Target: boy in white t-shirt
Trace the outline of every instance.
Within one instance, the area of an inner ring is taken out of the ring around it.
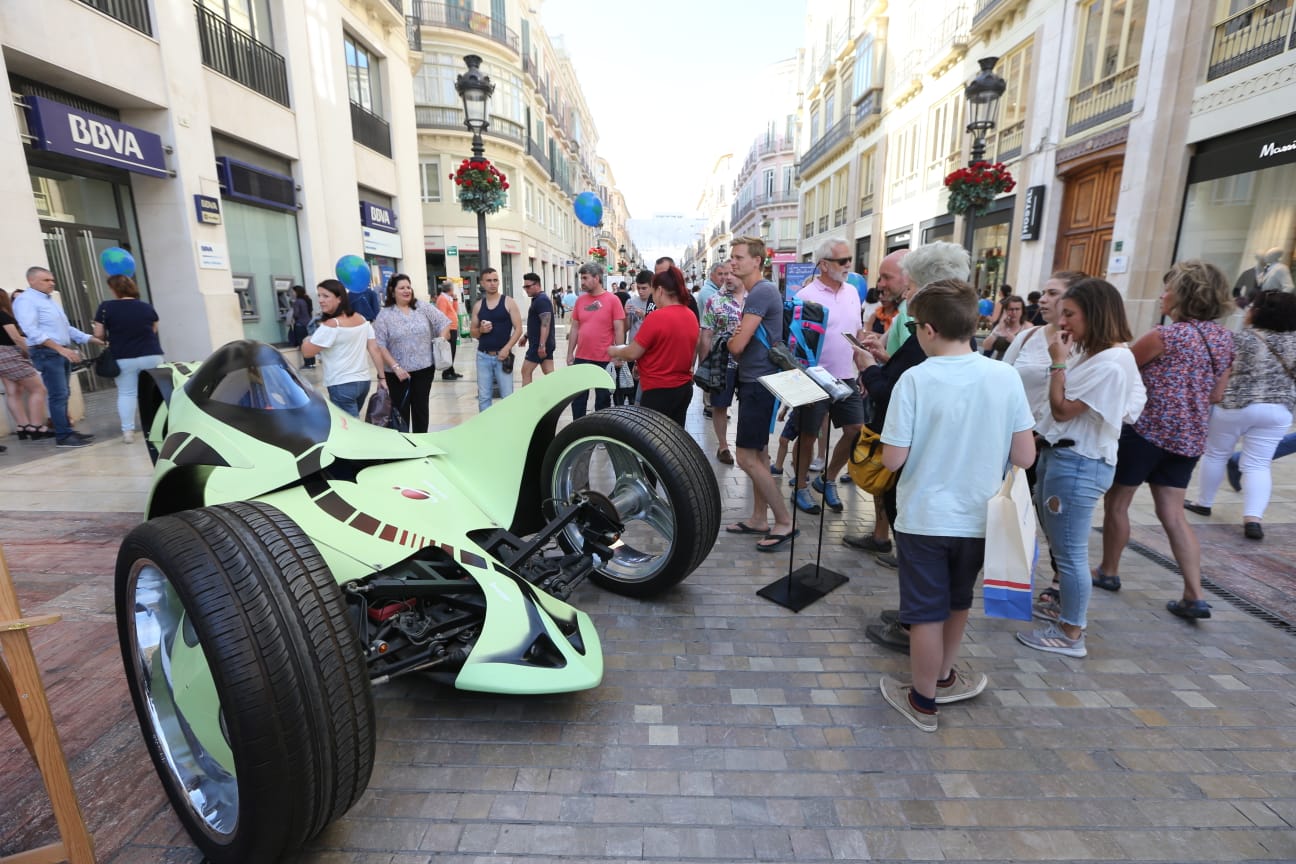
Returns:
[[[911,685],[883,676],[880,685],[884,698],[919,729],[933,733],[937,728],[937,705],[973,698],[986,688],[986,675],[954,668],[972,600],[973,590],[984,559],[987,503],[1001,485],[1007,463],[1025,468],[1034,462],[1033,419],[1019,375],[1011,367],[974,353],[969,345],[978,321],[977,295],[971,286],[959,280],[942,280],[927,285],[908,302],[912,328],[928,359],[902,374],[893,391],[882,436],[884,464],[893,471],[905,467],[897,488],[896,542],[899,550],[900,621],[910,626]]]

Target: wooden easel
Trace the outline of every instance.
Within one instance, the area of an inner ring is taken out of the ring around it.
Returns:
[[[61,616],[52,614],[23,618],[4,555],[0,548],[0,704],[37,764],[48,794],[61,838],[60,842],[0,858],[4,864],[54,864],[65,861],[75,864],[94,864],[93,842],[85,826],[31,646],[27,629],[60,621]]]

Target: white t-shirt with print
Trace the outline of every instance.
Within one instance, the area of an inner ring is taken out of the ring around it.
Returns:
[[[322,349],[320,356],[323,362],[322,382],[325,387],[368,380],[376,375],[376,370],[372,370],[367,350],[368,340],[375,338],[372,326],[367,320],[362,325],[350,327],[321,325],[307,338]]]
[[[1019,375],[1009,366],[975,353],[952,356],[933,356],[903,373],[893,390],[881,439],[884,444],[910,448],[897,490],[897,531],[918,535],[975,538],[985,536],[987,503],[1002,485],[1014,432],[1032,430],[1034,422]]]
[[[1089,408],[1070,420],[1060,421],[1053,418],[1051,410],[1047,411],[1037,427],[1038,433],[1051,443],[1070,438],[1076,443],[1071,447],[1077,454],[1115,466],[1122,423],[1135,423],[1146,403],[1146,391],[1131,349],[1122,345],[1105,350],[1091,357],[1082,354],[1074,356],[1068,361],[1064,391],[1066,399],[1084,402]]]

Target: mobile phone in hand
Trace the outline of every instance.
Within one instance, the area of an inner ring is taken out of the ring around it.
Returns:
[[[842,332],[842,336],[855,347],[863,350],[867,350],[865,346],[852,334],[847,332]]]

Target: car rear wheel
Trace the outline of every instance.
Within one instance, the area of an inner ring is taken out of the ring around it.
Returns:
[[[660,413],[636,407],[615,407],[582,417],[560,431],[547,450],[542,469],[550,497],[556,502],[570,502],[581,492],[603,505],[614,508],[625,529],[611,559],[602,563],[589,578],[603,588],[625,596],[646,597],[658,594],[686,578],[708,556],[719,531],[720,497],[714,473],[697,443],[680,427]],[[573,522],[560,536],[561,545],[574,552],[582,549],[581,527]]]
[[[365,665],[340,590],[316,548],[295,523],[275,508],[255,503],[237,503],[187,511],[145,522],[132,531],[121,545],[116,566],[117,623],[128,684],[149,752],[173,807],[200,850],[214,864],[270,862],[314,836],[355,802],[367,785],[374,758],[374,712]]]

